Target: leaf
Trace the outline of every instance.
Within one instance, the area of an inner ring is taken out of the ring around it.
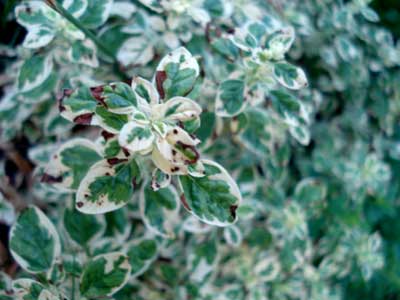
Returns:
[[[281,57],[283,57],[286,52],[288,52],[292,45],[294,41],[295,37],[295,33],[293,28],[291,27],[286,27],[274,32],[270,35],[268,37],[265,44],[266,48],[275,52],[275,51],[279,51],[281,54],[282,52]]]
[[[129,113],[134,111],[137,105],[137,102],[135,94],[130,86],[126,84],[121,82],[116,82],[118,83],[113,83],[109,85],[105,85],[102,92],[101,96],[106,105],[108,110],[114,113],[120,113],[124,114]]]
[[[129,279],[131,271],[131,267],[128,260],[128,257],[118,251],[110,253],[99,255],[95,257],[85,266],[80,282],[80,291],[82,295],[88,298],[97,298],[106,296],[110,296],[122,288],[126,284]]]
[[[63,219],[64,228],[65,228],[72,240],[82,246],[86,246],[97,236],[101,233],[104,228],[103,224],[99,220],[96,216],[91,215],[83,214],[73,208],[66,208],[64,212]]]
[[[143,66],[148,64],[153,58],[155,54],[154,51],[154,47],[152,43],[146,37],[142,36],[136,36],[125,40],[121,47],[119,49],[117,54],[117,58],[120,63],[125,67],[132,66]]]
[[[164,99],[168,99],[175,96],[186,96],[193,88],[200,71],[199,66],[196,60],[186,48],[180,47],[167,55],[161,60],[156,70],[156,75],[153,81],[156,85],[161,98]]]
[[[64,0],[62,4],[65,9],[76,18],[78,18],[86,11],[88,4],[89,0]]]
[[[245,89],[245,85],[244,81],[235,79],[229,79],[222,82],[219,86],[216,101],[216,115],[223,117],[231,117],[237,115],[244,109],[246,104],[245,99],[244,93]]]
[[[135,110],[136,98],[130,87],[122,82],[113,84],[99,86],[90,88],[84,87],[74,90],[65,90],[61,98],[59,107],[62,116],[67,119],[78,124],[89,125],[96,125],[101,127],[107,131],[113,133],[118,133],[119,131],[128,120],[127,114]]]
[[[53,69],[53,61],[51,56],[35,55],[24,61],[19,71],[17,85],[18,83],[18,90],[21,92],[25,92],[30,91],[44,83],[49,77]]]
[[[189,271],[190,276],[190,280],[199,284],[203,284],[210,278],[212,274],[216,269],[217,264],[219,256],[217,244],[215,239],[211,238],[201,242],[195,241],[188,250],[188,265],[187,267]]]
[[[66,299],[65,296],[55,294],[50,290],[46,288],[40,283],[36,281],[29,279],[24,278],[18,279],[13,281],[13,289],[15,293],[16,300],[53,300]]]
[[[295,90],[303,88],[308,85],[307,79],[303,70],[288,63],[284,62],[274,63],[274,76],[277,81],[284,86],[290,89],[294,89]]]
[[[211,225],[222,226],[227,226],[234,223],[237,219],[236,215],[236,211],[241,201],[241,195],[237,185],[224,168],[215,162],[208,160],[201,160],[205,169],[205,177],[180,176],[179,181],[183,189],[183,193],[180,198],[185,208],[191,213],[202,221]]]
[[[147,270],[152,262],[156,259],[158,252],[158,245],[155,239],[146,238],[137,239],[132,241],[128,247],[128,250],[127,254],[129,258],[129,262],[132,268],[132,272],[131,276],[134,277],[140,276],[142,274]]]
[[[30,206],[21,213],[16,222],[11,229],[10,236],[10,249],[13,256],[20,266],[27,271],[31,273],[39,273],[48,271],[53,265],[56,259],[60,256],[61,248],[59,237],[57,232],[54,226],[44,214],[44,213],[34,206]]]
[[[70,61],[74,62],[74,63],[86,65],[90,67],[96,68],[100,65],[99,64],[97,57],[97,50],[95,45],[91,40],[87,39],[81,42],[74,42],[68,50],[67,55]]]
[[[188,98],[182,97],[173,97],[163,104],[159,106],[160,110],[160,114],[164,117],[165,120],[178,121],[184,122],[198,118],[202,112],[202,108],[198,104],[192,100]]]
[[[97,28],[105,23],[109,16],[113,2],[113,0],[89,0],[87,7],[83,14],[78,18],[84,26],[88,28],[93,29]]]
[[[238,116],[239,121],[243,118],[244,128],[238,133],[238,140],[251,152],[261,157],[266,157],[270,153],[269,146],[271,139],[270,126],[271,128],[271,119],[272,119],[267,111],[259,108],[250,108],[244,113]]]
[[[42,181],[54,184],[57,187],[69,190],[76,190],[84,177],[87,173],[91,166],[97,162],[102,158],[102,154],[99,150],[99,146],[88,140],[80,138],[75,138],[63,144],[52,157],[45,170]]]
[[[238,247],[242,242],[243,236],[242,238],[242,233],[238,227],[234,225],[224,228],[224,238],[227,244],[234,247]]]
[[[52,21],[56,15],[56,12],[55,12],[41,1],[31,1],[22,3],[15,8],[15,13],[18,23],[25,27],[28,32],[24,39],[23,46],[27,48],[34,49],[46,46],[54,39],[56,31],[54,30],[54,26]]]
[[[15,212],[14,207],[4,196],[2,192],[0,192],[0,222],[6,224],[10,226],[14,222],[15,218]]]
[[[134,153],[139,152],[145,154],[152,150],[155,137],[149,125],[142,125],[134,121],[132,121],[125,124],[122,129],[119,135],[118,141],[121,146],[122,147]]]
[[[89,214],[99,214],[115,210],[125,205],[132,198],[133,192],[140,177],[139,167],[134,160],[120,163],[118,160],[115,164],[111,159],[107,160],[102,160],[93,165],[81,182],[76,195],[76,206],[79,211]]]
[[[160,169],[156,168],[155,168],[152,173],[151,189],[152,187],[153,191],[157,191],[158,189],[167,187],[171,182],[171,177],[170,175],[163,172]]]
[[[147,228],[156,234],[168,238],[174,238],[173,226],[178,217],[179,205],[179,198],[175,188],[171,185],[165,188],[159,189],[155,192],[148,183],[142,187],[140,195],[140,210],[143,221]]]
[[[239,50],[231,40],[222,38],[216,38],[218,39],[213,40],[211,44],[212,47],[221,54],[225,57],[232,61],[236,59],[237,58],[239,54]]]

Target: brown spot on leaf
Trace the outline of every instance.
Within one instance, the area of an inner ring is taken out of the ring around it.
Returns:
[[[73,122],[77,124],[84,125],[90,125],[91,123],[92,118],[94,114],[95,113],[88,113],[77,116],[73,120]]]
[[[191,211],[191,209],[188,204],[187,202],[184,194],[181,194],[180,197],[181,202],[185,208],[189,211]]]
[[[98,87],[94,87],[90,88],[91,93],[94,98],[102,105],[106,107],[107,107],[107,105],[104,100],[103,94],[104,88],[103,86],[96,86]]]
[[[159,94],[161,99],[164,99],[165,95],[165,92],[163,86],[163,82],[167,79],[167,75],[165,71],[157,71],[156,74],[156,84],[157,90]]]
[[[110,158],[108,159],[107,160],[108,164],[110,165],[114,165],[119,164],[119,163],[128,161],[128,159],[111,158]]]
[[[136,177],[133,177],[132,180],[132,185],[134,188],[135,190],[137,187],[137,182]]]
[[[77,202],[77,204],[76,204],[78,208],[79,208],[83,207],[84,203],[82,202]]]
[[[107,131],[103,130],[101,133],[102,136],[106,141],[115,136],[115,134],[113,134]]]
[[[125,156],[128,157],[130,156],[130,154],[129,150],[123,147],[121,147],[122,150]]]
[[[62,176],[57,176],[57,177],[50,175],[46,173],[44,173],[41,179],[41,182],[48,183],[58,183],[62,182]]]
[[[238,207],[238,205],[231,205],[230,208],[230,213],[233,218],[236,219],[236,211]]]

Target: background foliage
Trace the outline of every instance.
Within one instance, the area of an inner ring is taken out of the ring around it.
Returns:
[[[400,49],[399,36],[400,8],[398,1],[338,0],[258,1],[184,1],[111,0],[17,1],[1,1],[0,150],[0,299],[112,299],[116,300],[139,299],[400,299],[399,181],[400,171]],[[165,162],[166,152],[157,153],[160,143],[177,151],[184,164]],[[161,134],[164,130],[179,132],[177,140]],[[153,142],[152,136],[164,138]]]

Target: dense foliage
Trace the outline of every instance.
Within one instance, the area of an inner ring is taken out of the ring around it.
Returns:
[[[400,299],[400,207],[400,45],[385,24],[391,24],[393,17],[382,21],[369,0],[272,0],[268,1],[222,0],[35,0],[5,3],[2,25],[14,22],[15,39],[0,46],[4,67],[0,79],[2,97],[0,103],[0,203],[1,243],[0,300],[189,299],[279,300]]]

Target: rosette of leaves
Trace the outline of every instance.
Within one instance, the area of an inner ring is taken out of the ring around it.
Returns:
[[[200,141],[192,134],[199,125],[201,108],[196,102],[186,97],[191,91],[199,74],[199,67],[195,58],[184,48],[179,48],[163,58],[158,66],[152,83],[140,77],[134,77],[131,86],[124,83],[115,83],[98,87],[64,91],[60,104],[61,115],[72,122],[85,125],[96,125],[102,128],[104,141],[99,145],[83,139],[72,140],[63,145],[52,157],[51,161],[43,177],[43,181],[51,182],[62,188],[76,192],[76,206],[79,211],[90,214],[103,213],[118,209],[129,202],[140,183],[144,186],[141,190],[141,210],[145,224],[159,234],[168,235],[170,231],[171,214],[178,209],[179,198],[185,208],[191,213],[205,222],[221,226],[232,224],[237,219],[236,210],[241,200],[240,192],[236,184],[224,168],[215,162],[201,158],[196,146]],[[173,186],[168,186],[175,175],[180,193],[176,192]],[[150,156],[156,168],[152,171],[148,171],[150,161],[142,160]]]

